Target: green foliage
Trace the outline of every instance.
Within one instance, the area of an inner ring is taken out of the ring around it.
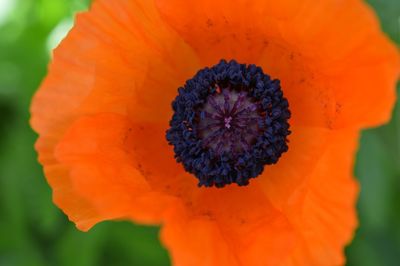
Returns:
[[[51,200],[51,192],[36,161],[36,154],[32,148],[36,137],[28,125],[29,115],[28,109],[32,95],[39,85],[46,72],[50,48],[53,47],[68,26],[75,12],[86,8],[89,0],[5,0],[0,3],[11,3],[9,12],[0,12],[0,195],[0,266],[47,266],[58,265],[62,266],[141,265],[169,265],[168,255],[158,242],[158,228],[138,226],[128,222],[108,222],[98,225],[88,233],[79,232],[53,204]],[[400,257],[400,105],[394,110],[394,116],[390,124],[380,128],[368,130],[363,134],[356,169],[356,174],[362,185],[362,189],[359,204],[360,227],[353,242],[347,249],[348,266],[396,266]],[[382,22],[383,29],[396,41],[400,43],[399,19],[400,15],[400,2],[396,0],[369,0],[370,4],[375,8]],[[0,6],[0,10],[6,10],[4,6]]]
[[[347,250],[348,266],[399,266],[400,256],[400,135],[400,106],[397,102],[391,122],[387,125],[379,128],[366,130],[362,135],[356,166],[355,173],[361,184],[361,191],[358,204],[358,209],[360,224],[354,240]],[[400,45],[400,2],[396,0],[369,0],[368,2],[374,7],[381,21],[383,30]],[[400,83],[397,90],[400,94]]]

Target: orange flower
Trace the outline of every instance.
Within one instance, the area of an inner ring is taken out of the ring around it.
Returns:
[[[162,225],[161,240],[170,252],[174,265],[192,266],[201,265],[339,265],[344,263],[343,246],[351,240],[356,223],[355,202],[359,188],[351,175],[360,128],[380,125],[388,120],[395,100],[394,87],[399,75],[400,62],[397,50],[380,31],[377,20],[371,9],[359,0],[284,1],[262,0],[207,0],[197,1],[175,0],[96,0],[89,12],[78,15],[75,27],[55,51],[48,75],[33,100],[31,125],[40,134],[36,147],[48,181],[53,189],[55,202],[82,231],[101,221],[111,219],[130,219],[138,223]],[[196,151],[189,151],[185,136],[201,144]],[[236,102],[243,107],[241,113],[228,112]],[[241,142],[233,132],[225,134],[231,127],[246,138]],[[242,164],[245,153],[254,157]],[[289,135],[288,127],[289,109],[291,114]],[[219,63],[213,70],[203,69]],[[215,112],[227,104],[230,108]],[[205,139],[214,133],[220,137]],[[175,162],[173,149],[180,163]],[[218,128],[210,130],[215,121]],[[228,64],[220,59],[233,60]],[[205,111],[212,113],[209,119]],[[171,107],[174,100],[174,115]]]

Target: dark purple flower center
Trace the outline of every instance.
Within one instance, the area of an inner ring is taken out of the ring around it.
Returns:
[[[249,184],[249,179],[256,177],[263,172],[264,166],[277,163],[281,155],[288,150],[287,137],[290,133],[288,121],[290,117],[287,100],[283,96],[279,80],[273,80],[263,72],[261,68],[254,65],[240,64],[233,60],[229,62],[222,60],[220,63],[210,68],[205,68],[201,70],[191,79],[187,81],[184,87],[179,88],[178,95],[172,104],[174,112],[166,137],[169,143],[174,146],[176,161],[182,163],[186,171],[195,175],[199,182],[199,186],[211,186],[222,187],[228,184],[235,183],[241,186]]]
[[[239,92],[228,89],[223,89],[221,93],[217,93],[209,96],[200,113],[200,117],[198,125],[199,135],[203,140],[204,146],[214,150],[216,154],[221,155],[225,152],[230,152],[237,156],[244,151],[250,149],[263,129],[263,116],[257,103],[252,102],[245,91]]]

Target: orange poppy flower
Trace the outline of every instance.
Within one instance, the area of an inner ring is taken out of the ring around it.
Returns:
[[[190,1],[177,0],[95,0],[89,12],[78,15],[74,28],[55,51],[48,75],[33,100],[31,124],[39,135],[36,147],[48,181],[53,189],[55,202],[81,230],[87,230],[100,221],[112,219],[129,219],[138,223],[162,225],[161,240],[170,252],[173,265],[339,265],[344,263],[343,246],[351,240],[357,222],[355,208],[358,186],[352,175],[352,170],[360,129],[388,122],[395,98],[395,84],[399,76],[400,62],[398,51],[380,31],[377,19],[371,9],[360,0],[283,1],[215,0]]]

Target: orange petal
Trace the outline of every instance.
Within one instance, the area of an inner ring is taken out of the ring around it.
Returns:
[[[164,20],[173,27],[198,54],[203,65],[214,65],[221,59],[235,59],[242,63],[255,63],[263,50],[268,44],[269,40],[260,29],[267,26],[266,22],[269,18],[265,15],[274,9],[279,17],[287,15],[286,11],[293,12],[299,7],[294,0],[284,6],[289,9],[280,9],[278,5],[273,1],[245,1],[241,0],[229,1],[225,0],[219,1],[212,1],[208,0],[202,1],[168,0],[156,0],[157,6]],[[267,9],[269,4],[272,9]]]
[[[283,154],[277,164],[265,167],[263,174],[257,178],[257,181],[269,198],[272,204],[281,211],[283,211],[290,206],[297,204],[300,196],[305,188],[307,177],[312,170],[317,166],[318,162],[323,155],[330,139],[331,131],[323,128],[312,128],[292,127],[292,133],[289,137],[289,148],[288,152]]]
[[[354,52],[351,58],[346,58],[338,67],[338,69],[327,69],[325,74],[330,86],[335,93],[336,103],[336,108],[335,121],[333,126],[337,128],[352,126],[359,127],[367,127],[378,126],[389,121],[392,113],[392,109],[396,100],[396,86],[400,73],[400,57],[398,51],[387,42],[386,38],[369,38],[367,47],[363,47]],[[351,67],[351,71],[347,71],[347,67]]]
[[[334,121],[336,99],[333,92],[324,77],[319,76],[317,71],[313,69],[307,64],[307,60],[303,57],[301,53],[292,48],[271,42],[268,47],[259,58],[259,65],[274,78],[278,78],[281,82],[281,86],[285,96],[288,100],[292,117],[290,121],[291,125],[303,127],[318,127],[331,128]]]
[[[231,251],[228,245],[225,241],[217,225],[212,221],[205,219],[186,219],[182,217],[182,214],[178,213],[171,216],[167,223],[162,227],[161,236],[162,241],[170,253],[173,265],[178,266],[185,266],[189,265],[193,266],[200,265],[208,266],[219,265],[226,265],[239,266],[237,259],[235,258],[235,254]]]
[[[83,198],[86,202],[90,202],[101,220],[107,219],[126,218],[132,215],[139,220],[149,219],[149,214],[152,210],[148,209],[141,213],[138,209],[144,209],[137,205],[139,201],[143,204],[143,200],[150,192],[150,185],[134,166],[133,150],[127,141],[133,127],[129,121],[123,116],[111,114],[102,114],[94,116],[84,117],[76,121],[67,132],[56,147],[55,154],[56,158],[63,167],[68,169],[67,174],[70,181],[69,188],[77,198]],[[57,203],[65,212],[74,214],[64,192],[60,188],[59,178],[55,175],[48,176],[55,193],[60,199]],[[151,222],[160,222],[159,214],[154,213]],[[153,197],[152,201],[159,202],[158,197]],[[86,212],[85,208],[81,208],[80,212]],[[75,223],[80,224],[79,216]]]
[[[127,218],[146,223],[165,223],[163,239],[177,265],[193,265],[198,258],[204,256],[206,265],[276,265],[287,257],[297,243],[288,264],[307,265],[332,261],[342,263],[341,249],[350,237],[355,223],[353,206],[356,187],[351,179],[349,158],[343,159],[343,154],[353,155],[356,135],[330,133],[326,128],[366,126],[380,123],[387,119],[393,100],[393,85],[398,73],[397,51],[382,37],[370,12],[357,1],[349,1],[349,6],[339,1],[233,1],[209,1],[157,0],[157,9],[152,1],[115,1],[97,0],[90,12],[79,16],[75,27],[56,52],[49,75],[32,102],[32,125],[40,135],[37,148],[49,182],[54,189],[55,202],[84,230],[104,219]],[[177,88],[202,65],[215,63],[222,58],[234,58],[245,63],[259,63],[265,71],[280,79],[291,106],[293,131],[289,150],[276,166],[267,167],[264,175],[245,188],[231,187],[222,190],[197,188],[195,178],[186,173],[174,160],[172,150],[165,141],[165,130],[171,114],[170,103],[175,96]],[[349,30],[344,26],[355,17],[361,17]],[[324,155],[328,139],[336,144]],[[348,196],[336,202],[336,190]],[[340,220],[341,229],[330,222]],[[334,178],[321,179],[337,171]],[[199,64],[194,50],[202,60]]]
[[[329,147],[313,172],[312,172],[307,181],[307,191],[305,195],[302,208],[300,212],[296,211],[289,215],[291,222],[296,229],[300,239],[291,257],[285,265],[319,265],[323,266],[336,265],[343,265],[345,261],[344,252],[344,246],[352,239],[357,220],[355,206],[358,193],[358,185],[353,177],[353,173],[354,157],[358,142],[358,133],[353,130],[336,131]]]
[[[209,0],[192,2],[181,0],[155,0],[164,20],[174,28],[199,55],[203,65],[213,65],[221,58],[238,60],[243,63],[255,63],[261,65],[267,73],[281,80],[284,93],[288,98],[293,115],[293,124],[304,126],[320,126],[334,128],[355,126],[361,127],[378,125],[388,120],[394,102],[395,84],[400,74],[400,58],[397,50],[383,35],[379,27],[377,18],[366,4],[358,0],[343,1],[327,0],[315,2],[310,0],[294,1],[290,0],[278,1],[247,1],[243,0],[227,1],[213,1]]]
[[[170,104],[176,94],[177,88],[197,69],[196,58],[189,47],[159,19],[154,7],[149,1],[106,1],[100,0],[95,2],[89,12],[78,15],[76,24],[67,37],[55,51],[48,75],[32,101],[31,111],[32,115],[31,121],[32,127],[40,134],[40,142],[50,150],[46,158],[40,154],[41,163],[53,162],[51,150],[75,119],[82,115],[110,112],[129,116],[132,121],[162,121],[166,126],[171,114]]]
[[[148,1],[108,1],[100,0],[95,2],[89,12],[78,15],[76,25],[55,52],[53,61],[50,66],[49,73],[33,100],[31,110],[32,115],[31,122],[32,126],[39,134],[39,139],[36,145],[39,155],[39,160],[44,166],[46,175],[54,190],[55,201],[60,205],[69,205],[65,210],[80,227],[86,229],[96,221],[106,218],[77,192],[70,181],[72,175],[75,179],[93,172],[86,181],[94,180],[98,169],[89,160],[72,171],[64,165],[60,165],[59,159],[64,159],[65,152],[55,158],[55,147],[72,125],[82,126],[75,121],[83,116],[104,113],[111,113],[128,116],[138,129],[138,122],[162,122],[165,129],[171,114],[170,104],[175,96],[178,87],[198,69],[196,57],[180,37],[166,26],[161,20],[152,2]],[[120,169],[121,174],[138,176],[139,168]],[[151,206],[151,202],[144,197],[140,200]],[[74,141],[81,141],[77,135]],[[113,214],[107,216],[120,216]]]
[[[293,231],[285,217],[273,208],[257,185],[244,187],[230,186],[222,189],[200,189],[201,192],[192,203],[192,208],[185,210],[176,210],[166,219],[162,234],[162,241],[171,252],[174,265],[265,265],[277,265],[286,258],[294,246],[295,241]]]
[[[293,17],[279,24],[285,49],[293,55],[291,60],[284,59],[279,62],[264,62],[267,66],[271,65],[272,71],[276,71],[278,79],[282,77],[284,84],[289,84],[284,92],[288,96],[295,118],[301,114],[309,114],[306,120],[300,118],[301,122],[323,125],[324,119],[321,115],[325,115],[325,125],[331,128],[376,126],[388,121],[395,101],[395,86],[400,74],[400,57],[397,49],[381,31],[378,20],[370,7],[362,1],[355,0],[345,1],[323,0],[325,1],[303,1],[304,7]],[[290,73],[284,69],[289,70],[307,69],[309,71],[301,71],[302,78],[296,74],[292,77],[284,76]],[[266,49],[265,54],[277,54]],[[316,107],[315,102],[320,104],[319,113]],[[299,96],[309,100],[298,100]],[[303,86],[306,81],[309,88]]]
[[[45,129],[49,127],[46,122],[54,128],[68,117],[73,117],[82,113],[113,112],[131,115],[132,119],[136,119],[157,121],[169,119],[171,111],[170,104],[175,96],[179,86],[198,69],[196,57],[188,46],[159,19],[156,10],[150,1],[129,1],[123,0],[113,2],[101,0],[95,2],[89,12],[78,15],[76,24],[68,36],[55,51],[49,74],[41,88],[35,96],[32,106],[32,125],[37,130]]]
[[[212,265],[234,264],[232,255],[225,250],[229,247],[236,256],[236,263],[247,265],[280,265],[284,260],[286,265],[333,265],[343,264],[343,247],[351,239],[356,223],[355,201],[358,189],[351,175],[354,155],[358,138],[355,129],[341,132],[322,129],[310,129],[295,128],[291,141],[293,152],[285,154],[278,165],[266,169],[264,174],[246,187],[229,186],[223,189],[198,189],[202,192],[191,198],[190,205],[185,214],[175,214],[166,219],[162,240],[171,252],[173,261],[178,265],[202,265],[203,261],[195,263],[199,256]],[[192,230],[199,230],[192,227],[192,223],[207,224],[205,231],[191,235]],[[222,248],[224,257],[229,261],[220,261],[213,251]],[[280,209],[282,213],[278,212],[275,207]],[[217,239],[210,239],[211,235]],[[191,242],[197,243],[190,246]],[[289,224],[285,217],[289,219]]]

